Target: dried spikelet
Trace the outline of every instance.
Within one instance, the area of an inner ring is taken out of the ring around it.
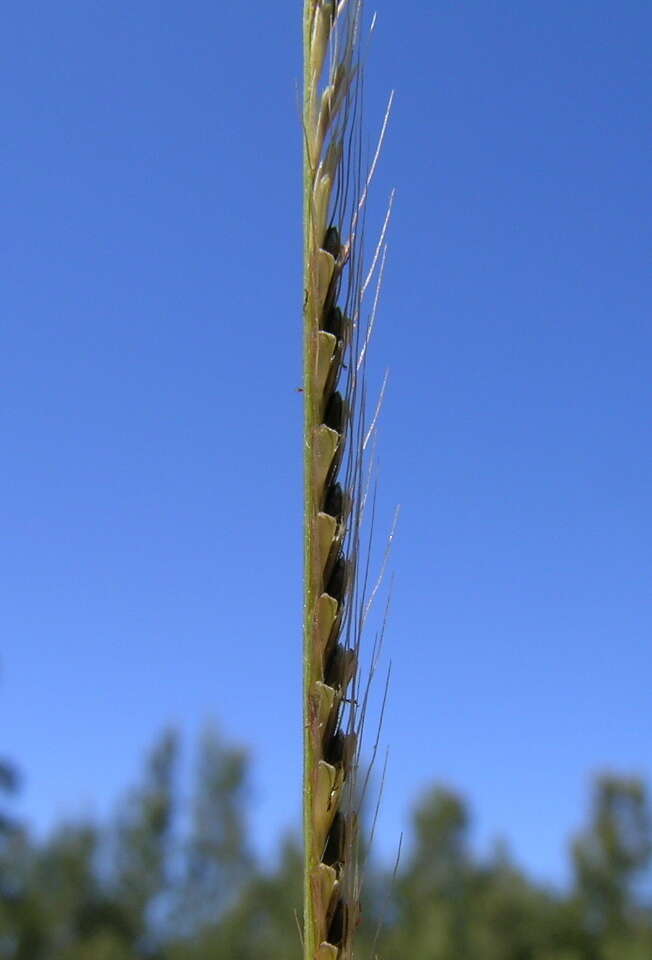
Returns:
[[[360,915],[356,817],[353,800],[361,729],[364,722],[367,694],[359,698],[358,668],[360,635],[367,607],[365,571],[362,588],[358,582],[358,559],[361,553],[361,529],[366,497],[364,470],[365,449],[375,425],[364,421],[365,361],[377,298],[366,323],[362,321],[362,299],[378,267],[384,229],[369,272],[364,278],[360,251],[366,198],[378,153],[365,180],[361,176],[359,123],[360,109],[359,42],[362,0],[304,0],[304,278],[305,522],[304,697],[304,823],[305,849],[304,960],[351,960],[353,933]]]

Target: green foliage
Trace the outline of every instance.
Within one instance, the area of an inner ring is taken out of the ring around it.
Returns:
[[[299,960],[301,951],[297,920],[301,907],[302,852],[292,837],[284,841],[276,869],[260,869],[249,848],[245,818],[248,768],[246,756],[209,731],[202,738],[190,804],[181,804],[177,785],[178,743],[174,733],[165,733],[147,759],[139,787],[130,792],[109,825],[65,824],[39,844],[15,823],[0,831],[0,957],[4,960],[260,960]],[[408,851],[395,878],[368,865],[358,957],[390,960],[649,960],[652,955],[652,913],[646,894],[652,847],[649,797],[642,781],[610,776],[596,781],[587,825],[571,846],[574,886],[566,892],[545,890],[516,868],[504,848],[483,862],[473,855],[469,840],[470,815],[460,796],[438,787],[424,796],[415,811]]]
[[[627,780],[604,776],[597,781],[594,792],[592,818],[588,829],[575,842],[573,852],[578,899],[583,909],[586,925],[598,935],[620,936],[633,922],[636,906],[633,894],[635,881],[649,865],[652,852],[652,826],[646,788],[642,781],[635,779]]]
[[[246,757],[242,752],[225,748],[215,731],[207,730],[201,738],[192,810],[192,825],[185,858],[185,867],[179,901],[178,924],[192,933],[214,923],[215,917],[235,902],[251,875],[254,860],[248,850],[242,813],[246,800]]]
[[[128,921],[132,934],[140,938],[146,936],[148,919],[158,897],[165,893],[170,879],[168,868],[170,862],[175,801],[175,782],[178,748],[175,732],[167,730],[148,757],[142,785],[128,797],[124,810],[120,811],[115,831],[115,864],[117,898]]]

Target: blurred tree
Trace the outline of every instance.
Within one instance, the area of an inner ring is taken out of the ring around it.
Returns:
[[[652,853],[652,824],[646,787],[641,780],[620,778],[606,775],[599,778],[594,788],[591,821],[588,827],[575,841],[573,851],[577,898],[587,930],[595,942],[607,936],[621,938],[625,930],[637,921],[638,909],[635,896],[635,882],[649,866]]]
[[[14,794],[18,787],[18,775],[14,766],[5,759],[0,759],[0,796],[5,796]],[[13,831],[16,827],[16,823],[4,807],[0,807],[0,843],[2,843],[5,837]]]
[[[134,954],[128,946],[120,939],[109,933],[98,933],[90,938],[71,946],[61,953],[57,955],[56,960],[134,960]]]
[[[418,900],[428,899],[434,894],[456,900],[463,888],[469,865],[468,844],[469,815],[466,806],[460,797],[444,788],[436,787],[427,795],[416,811],[414,819],[415,848],[406,873],[412,895]]]
[[[6,809],[0,809],[0,956],[18,960],[38,960],[46,946],[45,926],[40,904],[33,888],[32,875],[33,855],[26,832]],[[0,793],[6,796],[15,794],[19,785],[19,778],[15,767],[4,759],[0,764]]]
[[[16,881],[11,868],[11,861],[15,855],[14,849],[19,831],[18,825],[5,808],[0,805],[0,897],[4,898],[10,895]],[[4,760],[0,760],[0,797],[10,795],[16,792],[18,784],[18,777],[14,767]]]
[[[278,867],[262,870],[255,864],[246,835],[247,757],[208,730],[200,742],[196,775],[187,816],[177,808],[176,771],[178,752],[176,735],[166,732],[147,759],[141,785],[129,794],[112,827],[70,823],[59,828],[38,844],[8,816],[0,828],[0,960],[261,960],[298,960],[301,953],[297,919],[301,903],[301,851],[293,838],[283,844]],[[652,960],[652,912],[644,897],[651,887],[643,882],[652,859],[652,831],[647,793],[641,780],[601,777],[595,784],[590,822],[571,848],[576,881],[571,891],[551,891],[536,884],[517,868],[503,846],[484,862],[471,855],[468,810],[459,796],[440,787],[427,794],[414,812],[411,854],[392,879],[367,864],[358,956],[399,960]],[[15,786],[15,776],[0,774],[5,790]],[[380,917],[386,925],[377,945],[373,937]]]
[[[247,761],[244,753],[236,749],[227,748],[213,729],[207,729],[201,738],[192,809],[191,831],[186,845],[177,919],[178,926],[190,935],[195,935],[208,925],[214,924],[222,913],[236,902],[253,871],[253,859],[248,847],[244,814],[247,796]]]
[[[94,860],[98,839],[96,830],[90,825],[65,825],[58,829],[34,858],[30,886],[40,905],[41,921],[47,932],[48,953],[56,956],[77,941],[81,932],[79,922],[85,904],[97,896],[97,885]]]
[[[443,960],[454,955],[459,960],[467,955],[468,928],[465,916],[465,906],[470,876],[470,862],[468,850],[468,812],[462,800],[452,792],[438,786],[427,794],[415,812],[413,823],[415,838],[411,857],[396,881],[396,923],[387,938],[391,957],[415,956],[427,960]]]
[[[298,921],[302,903],[302,857],[300,849],[294,841],[288,839],[284,844],[278,870],[271,874],[259,873],[253,877],[236,904],[211,928],[206,928],[198,938],[177,945],[170,955],[170,960],[258,960],[261,956],[268,960],[299,960],[301,953]]]
[[[555,899],[536,887],[512,864],[505,849],[500,849],[487,866],[476,865],[467,901],[468,945],[468,956],[485,960],[530,960],[544,953],[550,947],[553,918],[556,907]]]
[[[140,955],[146,958],[157,956],[158,928],[165,913],[171,880],[170,863],[173,852],[172,848],[178,742],[176,732],[168,730],[162,736],[147,759],[143,784],[129,795],[125,807],[118,816],[115,834],[115,881],[116,897]]]

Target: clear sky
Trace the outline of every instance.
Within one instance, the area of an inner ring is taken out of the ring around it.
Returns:
[[[298,823],[300,763],[301,452],[300,78],[300,3],[63,0],[9,5],[3,19],[1,103],[3,203],[1,421],[0,752],[16,760],[25,781],[15,809],[42,832],[63,815],[106,814],[139,771],[144,751],[166,723],[177,723],[190,741],[209,717],[252,752],[252,823],[259,848],[271,849],[281,828]],[[584,818],[590,777],[603,768],[652,777],[651,637],[652,633],[650,151],[652,7],[644,0],[379,2],[368,79],[369,136],[375,136],[389,87],[396,88],[395,111],[374,198],[377,211],[397,186],[386,285],[372,361],[377,374],[391,368],[379,445],[382,521],[401,503],[402,514],[393,562],[396,589],[385,653],[394,669],[384,736],[391,751],[379,841],[381,853],[392,851],[419,791],[439,779],[469,796],[480,849],[502,834],[519,860],[543,878],[564,879],[564,845]]]

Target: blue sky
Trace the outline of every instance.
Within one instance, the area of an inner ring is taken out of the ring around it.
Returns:
[[[25,781],[14,808],[42,832],[63,816],[106,815],[140,768],[144,751],[167,723],[179,724],[189,743],[210,718],[252,753],[252,826],[260,850],[271,850],[280,829],[298,822],[300,770],[301,444],[301,274],[299,130],[300,4],[143,1],[137,4],[69,1],[51,5],[13,4],[5,15],[2,85],[3,145],[2,478],[0,752],[17,761]],[[391,752],[378,845],[389,856],[420,792],[434,780],[448,782],[469,796],[478,848],[506,836],[517,858],[543,879],[564,880],[566,842],[584,818],[590,777],[603,768],[652,777],[650,667],[652,543],[650,411],[650,6],[643,2],[407,2],[381,5],[369,60],[368,111],[371,141],[390,87],[396,88],[395,111],[373,199],[379,216],[391,186],[398,187],[386,282],[372,364],[377,379],[389,365],[390,381],[380,433],[380,514],[388,524],[395,503],[403,508],[393,561],[395,589],[386,653],[394,668],[384,735]]]

